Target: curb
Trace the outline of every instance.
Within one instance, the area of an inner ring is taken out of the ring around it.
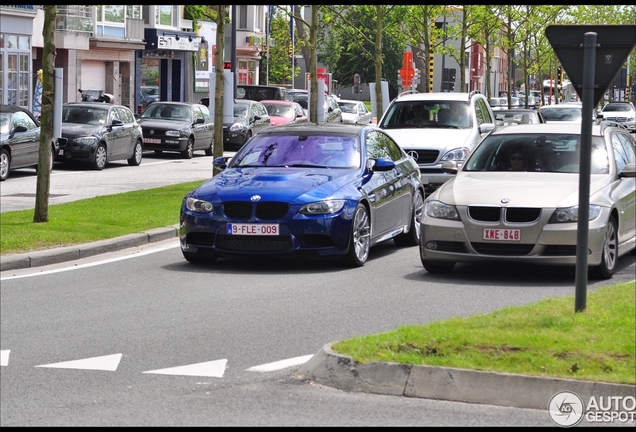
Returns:
[[[178,224],[174,226],[154,229],[142,233],[132,234],[105,240],[77,245],[57,248],[34,251],[14,255],[0,256],[0,271],[13,270],[48,265],[90,257],[99,254],[121,250],[146,244],[170,239],[178,235]]]
[[[360,392],[451,401],[534,409],[548,409],[551,398],[558,393],[564,391],[574,392],[584,400],[589,400],[592,396],[606,399],[619,396],[628,397],[636,397],[636,386],[630,385],[530,376],[502,373],[496,373],[444,367],[375,362],[366,364],[356,364],[352,358],[332,352],[331,344],[327,344],[315,355],[295,372],[296,376],[312,380],[319,384],[351,392]]]

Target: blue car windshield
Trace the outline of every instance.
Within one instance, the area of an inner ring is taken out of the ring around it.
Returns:
[[[247,145],[243,146],[231,161],[230,168],[251,167],[311,167],[348,168],[352,169],[360,167],[361,161],[359,142],[356,137],[348,136],[328,135],[257,135],[252,138]]]

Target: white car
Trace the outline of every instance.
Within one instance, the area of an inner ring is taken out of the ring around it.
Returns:
[[[338,99],[337,102],[342,112],[342,122],[352,124],[368,124],[372,123],[373,115],[367,108],[364,102],[354,100]]]
[[[547,123],[500,127],[481,141],[461,168],[451,161],[444,163],[443,169],[454,177],[426,198],[421,223],[420,255],[422,264],[428,272],[450,272],[457,263],[494,262],[504,267],[508,261],[547,265],[575,266],[577,262],[579,203],[579,167],[581,144],[581,126],[576,124]],[[600,122],[592,126],[588,225],[587,263],[592,277],[606,279],[613,277],[619,256],[636,251],[636,201],[634,197],[636,170],[635,137],[623,128],[608,122]]]
[[[636,110],[634,106],[631,102],[610,102],[603,107],[602,111],[598,114],[598,118],[602,118],[604,120],[613,121],[619,123],[631,132],[636,132]]]
[[[454,161],[461,165],[478,142],[495,128],[495,117],[486,97],[478,92],[464,93],[454,93],[440,92],[436,93],[414,93],[402,95],[392,101],[377,125],[389,134],[419,165],[422,180],[428,194],[450,179],[452,175],[442,170],[442,163],[446,161]]]
[[[583,107],[581,102],[569,102],[567,103],[563,103],[552,105],[544,105],[540,107],[538,111],[544,116],[546,123],[556,122],[563,124],[571,123],[580,125],[582,123]],[[596,115],[593,111],[593,119],[596,119]]]

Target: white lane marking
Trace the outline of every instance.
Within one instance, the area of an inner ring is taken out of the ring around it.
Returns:
[[[74,369],[95,370],[116,371],[122,356],[121,352],[120,354],[116,354],[90,358],[76,360],[50,364],[35,366],[38,367],[55,368]]]
[[[288,367],[300,365],[305,363],[314,356],[312,354],[288,359],[270,363],[252,367],[247,369],[247,371],[266,372],[283,369]]]
[[[56,273],[80,269],[128,259],[163,251],[180,246],[178,242],[177,243],[163,246],[144,251],[136,252],[131,255],[122,256],[79,265],[70,265],[67,267],[56,269],[21,275],[4,277],[0,277],[0,281],[16,279],[29,277],[46,275]]]
[[[8,365],[10,350],[1,350],[0,353],[0,366],[6,366]]]
[[[145,373],[172,375],[192,376],[215,377],[222,378],[226,367],[227,359],[218,360],[182,366],[142,372]]]

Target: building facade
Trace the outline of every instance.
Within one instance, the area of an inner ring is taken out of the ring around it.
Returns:
[[[63,102],[82,101],[82,94],[90,97],[106,93],[114,95],[114,101],[139,111],[142,105],[141,88],[156,86],[161,101],[197,101],[210,94],[209,79],[214,67],[215,23],[206,23],[207,38],[194,29],[192,20],[183,19],[183,5],[57,5],[55,28],[56,59],[54,68],[61,69],[63,78],[60,90]],[[33,110],[38,71],[42,68],[44,11],[41,5],[2,5],[0,9],[0,103],[20,106]],[[258,83],[260,60],[264,45],[265,13],[267,6],[237,6],[237,83]]]

